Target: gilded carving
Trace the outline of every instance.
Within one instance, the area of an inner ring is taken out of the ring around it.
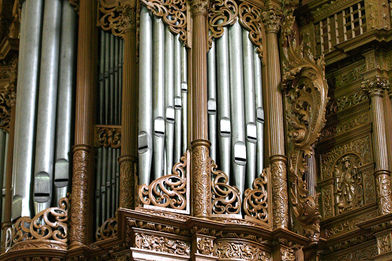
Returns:
[[[213,255],[214,253],[214,239],[210,237],[200,236],[198,236],[196,240],[197,244],[197,252],[204,255]]]
[[[271,175],[270,168],[265,168],[262,172],[259,177],[254,180],[252,188],[245,189],[243,204],[243,208],[245,215],[245,217],[249,217],[253,219],[259,220],[266,223],[269,223],[269,207],[268,200],[269,202],[268,189],[268,185]]]
[[[111,31],[115,35],[120,37],[124,37],[127,32],[131,29],[136,27],[136,8],[135,4],[130,1],[121,0],[117,1],[111,0],[98,0],[98,18],[97,25],[101,27],[104,31]]]
[[[180,240],[172,239],[163,236],[151,235],[137,232],[139,233],[135,233],[135,247],[140,249],[149,250],[153,251],[158,252],[173,254],[184,256],[189,256],[190,252],[190,245],[188,242]]]
[[[294,249],[286,247],[281,246],[280,248],[281,260],[284,261],[294,261],[296,260],[295,255]]]
[[[343,96],[338,98],[335,100],[331,100],[329,104],[328,105],[327,114],[329,115],[331,114],[340,112],[351,108],[355,106],[369,101],[369,99],[367,95],[361,90],[359,90],[348,96]]]
[[[97,241],[115,237],[117,235],[118,227],[117,217],[113,217],[115,218],[110,218],[108,219],[97,229],[96,234],[96,239]]]
[[[248,2],[232,0],[213,0],[209,8],[208,21],[210,34],[209,37],[209,47],[212,43],[212,40],[220,38],[224,32],[224,27],[232,25],[238,20],[245,29],[249,31],[249,38],[253,44],[257,47],[257,52],[261,58],[263,54],[262,39],[263,24],[261,19],[262,15],[262,10],[258,7]]]
[[[381,214],[388,214],[392,212],[391,197],[391,188],[390,173],[387,171],[376,171],[375,175],[376,177],[376,182],[378,197],[378,202],[380,209]]]
[[[121,144],[121,126],[112,126],[99,125],[95,126],[95,147],[103,147],[120,148]]]
[[[377,236],[377,242],[378,254],[384,254],[392,251],[392,243],[391,234],[389,231],[388,233],[380,235]]]
[[[66,249],[66,244],[68,240],[68,227],[67,223],[68,219],[68,214],[69,202],[68,198],[61,198],[59,201],[59,207],[54,207],[46,209],[40,212],[32,218],[28,217],[22,217],[17,220],[13,226],[12,238],[12,244],[15,246],[20,243],[33,244],[40,243],[42,248],[50,248],[50,245],[54,245],[61,249]],[[56,243],[61,243],[57,245]]]
[[[135,204],[135,198],[134,194],[136,190],[135,184],[136,184],[137,163],[137,159],[133,157],[129,156],[122,156],[119,158],[120,172],[120,183],[122,188],[125,189],[120,189],[119,194],[119,206],[121,207],[131,209]]]
[[[193,175],[192,176],[192,184],[194,196],[193,205],[193,214],[196,216],[210,216],[212,212],[212,206],[211,204],[212,196],[211,169],[211,160],[209,157],[209,142],[202,140],[197,140],[192,142],[192,167],[191,167]]]
[[[214,214],[238,214],[241,209],[241,197],[238,188],[233,186],[229,185],[229,180],[227,175],[223,171],[217,170],[217,166],[211,158],[211,164],[212,182],[211,186],[212,192],[212,209]]]
[[[159,178],[155,180],[149,185],[145,184],[140,187],[139,192],[139,198],[141,202],[145,205],[151,205],[166,208],[170,208],[178,210],[183,210],[186,208],[187,204],[186,194],[187,190],[187,182],[186,169],[188,162],[188,152],[185,155],[181,157],[180,162],[176,163],[173,167],[173,174],[164,176]]]
[[[334,198],[333,186],[331,185],[326,186],[328,187],[324,187],[321,189],[322,203],[322,209],[323,217],[324,219],[335,216],[334,215]]]
[[[359,80],[363,80],[363,75],[366,70],[366,63],[362,63],[351,70],[347,71],[349,72],[341,73],[337,74],[335,78],[336,87],[339,88],[346,86],[349,84]]]
[[[377,254],[377,247],[373,245],[371,245],[371,246],[363,248],[364,247],[354,250],[352,250],[348,253],[346,253],[342,255],[334,257],[331,257],[331,260],[351,261],[366,260],[374,260],[374,258]]]
[[[363,114],[358,115],[354,118],[350,118],[350,119],[339,122],[335,125],[336,124],[332,124],[329,126],[324,128],[322,131],[321,137],[324,139],[339,135],[341,135],[357,127],[362,126],[370,122],[370,116],[368,112],[361,113]]]
[[[287,190],[286,167],[286,159],[276,159],[272,161],[271,166],[272,192],[275,196],[273,198],[273,224],[274,228],[286,228],[288,225],[288,199]]]
[[[187,44],[187,8],[185,0],[168,0],[164,1],[158,0],[141,0],[141,3],[147,7],[154,15],[161,18],[167,25],[170,31],[175,34],[179,34],[179,39],[185,44]]]
[[[363,195],[363,179],[361,171],[359,169],[361,166],[361,159],[355,154],[347,154],[338,159],[334,167],[335,186],[336,204],[336,210],[338,214],[341,214],[348,210],[362,206],[364,202]]]
[[[227,241],[221,240],[216,243],[215,250],[215,254],[219,259],[230,260],[251,260],[270,261],[271,257],[269,253],[259,246],[248,242],[242,242],[238,240],[234,241]]]

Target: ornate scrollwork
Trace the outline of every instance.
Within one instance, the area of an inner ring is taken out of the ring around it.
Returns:
[[[0,128],[8,132],[10,127],[11,117],[11,107],[15,104],[16,94],[15,92],[16,88],[16,82],[17,74],[16,67],[17,61],[15,60],[11,66],[0,67],[0,79],[6,79],[7,81],[6,85],[0,89]]]
[[[143,233],[135,233],[135,247],[141,249],[164,253],[174,254],[182,256],[190,256],[190,244],[186,241],[168,238],[163,236],[151,235]]]
[[[240,24],[247,30],[249,31],[249,38],[253,44],[257,46],[257,51],[260,57],[262,57],[263,50],[262,45],[262,31],[263,25],[261,17],[262,17],[262,12],[260,8],[248,2],[245,2],[233,0],[216,0],[211,2],[209,12],[208,21],[210,34],[208,40],[210,48],[212,44],[212,40],[220,38],[224,32],[224,27],[232,25],[239,20]]]
[[[135,4],[131,3],[133,1],[115,0],[99,0],[98,5],[98,18],[97,25],[101,27],[104,31],[111,31],[115,35],[120,37],[124,37],[125,33],[129,31],[131,28],[135,28],[136,24],[136,8]]]
[[[115,218],[110,218],[108,219],[97,229],[96,234],[96,241],[103,240],[115,237],[117,235],[118,227],[117,217],[113,217]]]
[[[215,255],[221,259],[228,260],[251,260],[270,261],[272,256],[268,253],[262,248],[258,245],[252,243],[239,241],[234,242],[232,241],[220,241],[216,243],[215,251]]]
[[[229,185],[229,180],[227,175],[221,170],[217,170],[217,166],[211,158],[211,168],[212,182],[211,186],[212,192],[212,200],[213,214],[239,214],[241,207],[241,202],[240,193],[237,187],[232,187],[234,186]]]
[[[187,44],[187,8],[185,0],[141,0],[141,3],[145,5],[156,17],[161,17],[163,21],[168,25],[169,30],[175,34],[179,34],[179,39],[185,44]]]
[[[283,75],[282,86],[285,93],[285,107],[288,138],[289,181],[290,187],[290,201],[296,222],[299,222],[298,229],[303,231],[311,240],[318,241],[320,230],[319,222],[321,217],[319,213],[317,196],[310,195],[308,191],[308,186],[305,177],[308,173],[307,159],[312,155],[312,145],[316,142],[325,123],[325,117],[326,107],[328,100],[327,95],[328,87],[325,79],[324,64],[323,57],[315,61],[309,50],[305,49],[302,44],[297,46],[293,26],[293,7],[285,16],[282,36],[283,52]]]
[[[112,126],[99,125],[95,126],[95,147],[103,147],[120,148],[121,144],[121,126]]]
[[[67,227],[69,202],[68,198],[61,198],[59,201],[59,207],[54,207],[46,209],[40,212],[34,218],[26,217],[22,217],[17,220],[13,226],[12,239],[13,249],[16,249],[17,244],[24,243],[32,243],[45,241],[49,244],[60,243],[59,248],[64,247],[66,250],[66,244],[68,240],[68,225]]]
[[[246,189],[244,194],[243,207],[246,219],[248,217],[268,223],[269,219],[269,215],[268,210],[269,206],[268,201],[269,200],[268,193],[268,182],[271,176],[270,172],[270,168],[265,168],[262,172],[259,177],[254,180],[252,188]]]
[[[166,208],[169,208],[177,210],[184,210],[187,206],[187,200],[186,196],[187,190],[187,183],[186,168],[188,164],[188,152],[186,152],[184,156],[181,157],[180,162],[176,163],[173,167],[173,174],[164,176],[159,178],[155,180],[149,185],[142,185],[139,190],[139,199],[145,206],[149,205]]]

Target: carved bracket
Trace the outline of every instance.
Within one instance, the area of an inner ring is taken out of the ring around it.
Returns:
[[[98,125],[97,125],[95,127],[95,137],[94,139],[95,143],[95,147],[110,147],[116,149],[121,147],[121,126]]]
[[[9,251],[13,251],[30,247],[45,248],[54,248],[63,250],[67,250],[68,232],[68,224],[67,226],[68,216],[69,202],[68,198],[61,198],[59,201],[59,207],[54,207],[46,209],[40,212],[34,218],[26,217],[22,217],[17,220],[13,226],[12,233],[12,246]]]
[[[312,154],[312,145],[316,142],[325,123],[325,117],[326,107],[328,100],[327,96],[328,88],[325,77],[323,57],[315,61],[310,52],[301,45],[297,46],[293,27],[294,21],[292,14],[293,8],[291,12],[287,12],[284,18],[282,30],[283,58],[283,74],[282,85],[285,95],[285,108],[287,132],[288,139],[287,143],[288,149],[290,196],[290,201],[295,220],[299,223],[297,227],[299,232],[303,232],[314,241],[318,241],[320,229],[319,223],[320,219],[317,196],[309,195],[308,187],[305,177],[308,171],[307,160]]]
[[[186,0],[141,0],[141,3],[146,6],[148,10],[152,12],[152,14],[158,17],[162,18],[163,22],[166,23],[171,32],[175,34],[179,34],[179,39],[186,45],[188,40],[187,37],[187,9]]]
[[[233,186],[229,185],[229,180],[227,174],[220,170],[217,170],[217,166],[211,158],[211,169],[212,181],[211,185],[212,193],[212,210],[213,216],[220,216],[227,217],[227,215],[239,215],[241,208],[241,197],[238,188]]]
[[[139,198],[144,207],[149,208],[156,208],[181,213],[189,214],[190,212],[189,198],[190,194],[189,189],[190,188],[189,181],[190,170],[189,157],[190,159],[189,151],[187,151],[184,156],[181,157],[180,161],[173,166],[173,174],[164,176],[157,179],[150,183],[150,185],[142,185],[139,189]]]
[[[224,27],[232,25],[239,20],[240,24],[247,30],[249,31],[249,38],[257,48],[257,51],[261,59],[263,54],[262,37],[263,26],[262,19],[262,12],[261,8],[249,2],[232,0],[217,0],[213,1],[210,1],[210,5],[208,18],[208,22],[210,34],[208,40],[210,48],[211,47],[213,39],[218,39],[224,34]]]
[[[268,183],[270,179],[271,175],[270,168],[265,168],[262,172],[259,177],[254,180],[252,188],[246,189],[244,195],[243,206],[245,217],[245,219],[249,219],[257,221],[261,221],[263,223],[268,224],[270,219],[269,212],[270,214],[269,207],[269,198]]]

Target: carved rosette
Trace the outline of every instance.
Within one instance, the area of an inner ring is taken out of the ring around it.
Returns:
[[[212,182],[211,186],[212,192],[212,208],[213,214],[221,215],[226,214],[239,214],[241,209],[241,196],[238,188],[233,186],[229,185],[229,179],[227,175],[222,170],[217,170],[217,166],[211,158],[211,168]]]
[[[286,158],[283,156],[273,156],[271,159],[271,170],[272,188],[272,192],[275,196],[273,198],[273,228],[288,228],[288,207],[287,203],[288,201],[287,190],[286,167]]]
[[[69,202],[68,198],[61,198],[59,201],[59,206],[46,209],[40,212],[34,218],[24,217],[19,218],[12,227],[12,239],[10,243],[9,242],[7,247],[13,246],[9,251],[13,251],[30,247],[34,247],[36,244],[40,244],[40,248],[52,248],[53,244],[58,249],[67,250],[68,232],[68,227],[67,223],[68,219],[68,214]]]
[[[269,202],[268,187],[268,183],[270,179],[271,175],[270,168],[265,168],[262,172],[259,177],[254,180],[252,188],[246,189],[244,194],[243,207],[245,215],[245,218],[249,218],[264,222],[265,223],[269,223],[269,207],[268,200]]]
[[[107,239],[112,238],[116,236],[118,231],[118,226],[117,217],[113,217],[115,218],[110,218],[108,219],[97,229],[96,234],[96,240],[98,241]]]
[[[196,140],[192,142],[192,164],[191,168],[192,170],[193,202],[193,215],[197,216],[202,217],[210,216],[212,212],[211,197],[212,199],[211,190],[211,160],[209,157],[209,152],[210,142],[203,140]]]
[[[188,152],[186,152],[184,156],[181,157],[180,162],[176,163],[173,167],[173,174],[164,176],[159,178],[155,180],[149,185],[145,184],[140,187],[139,192],[139,198],[141,202],[144,206],[148,206],[148,205],[165,208],[176,210],[185,210],[187,206],[187,178]]]
[[[116,149],[121,147],[121,126],[114,126],[99,125],[95,126],[95,147],[108,147]]]
[[[249,38],[253,44],[257,47],[257,51],[261,59],[263,54],[262,39],[262,35],[263,25],[261,17],[262,17],[262,10],[251,3],[247,2],[232,0],[215,0],[211,2],[209,9],[208,18],[209,32],[210,32],[208,41],[209,43],[209,47],[211,47],[213,39],[218,39],[224,34],[224,27],[232,25],[238,21],[245,29],[249,31]]]
[[[124,37],[127,32],[131,29],[136,29],[136,7],[133,1],[120,0],[116,1],[110,0],[99,0],[98,5],[98,18],[97,25],[101,27],[104,31],[111,31],[114,36]]]
[[[92,158],[91,151],[91,147],[87,145],[76,145],[73,149],[73,171],[72,182],[71,205],[71,215],[70,234],[71,248],[76,246],[71,244],[86,244],[88,240],[87,234],[88,228],[87,219],[80,219],[80,217],[86,217],[90,215],[88,207],[89,195],[88,196],[89,187],[88,183],[89,179],[88,174],[91,167],[91,162]]]
[[[135,186],[136,182],[135,183],[137,172],[137,158],[130,156],[122,156],[119,158],[120,172],[120,182],[121,186],[126,189],[120,189],[119,194],[119,206],[125,208],[131,209],[135,204],[135,198],[134,193],[136,190]]]
[[[320,230],[319,223],[321,218],[319,213],[317,196],[310,195],[308,191],[308,186],[305,181],[308,171],[307,160],[312,154],[312,146],[317,140],[325,123],[325,113],[328,100],[327,96],[328,90],[324,69],[325,68],[323,58],[315,61],[309,50],[302,45],[297,45],[293,32],[293,24],[292,13],[294,9],[292,8],[290,12],[285,13],[284,27],[282,27],[283,63],[283,74],[282,85],[285,95],[285,104],[286,126],[288,139],[287,142],[287,150],[289,170],[290,201],[296,229],[309,237],[312,241],[318,241]]]
[[[167,25],[170,31],[174,34],[179,34],[179,39],[185,44],[187,44],[187,11],[186,0],[164,0],[166,1],[158,0],[141,0],[141,3],[154,15],[158,17],[162,18],[163,22]]]

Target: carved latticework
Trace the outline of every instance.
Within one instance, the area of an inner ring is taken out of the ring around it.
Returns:
[[[252,188],[245,190],[243,203],[243,207],[245,215],[245,218],[255,219],[257,221],[261,221],[265,223],[269,223],[269,202],[268,183],[270,179],[271,175],[270,168],[265,168],[262,172],[253,182]]]
[[[189,205],[187,204],[189,195],[188,191],[189,187],[188,183],[189,179],[188,175],[189,173],[189,152],[187,152],[181,157],[180,161],[173,166],[173,174],[169,175],[163,176],[151,182],[150,185],[142,185],[139,189],[139,198],[144,207],[150,207],[152,206],[169,210],[184,212],[188,212]]]
[[[249,31],[249,38],[256,47],[256,50],[261,58],[263,54],[262,39],[263,24],[262,21],[262,12],[261,8],[251,3],[245,1],[225,0],[216,0],[211,2],[209,12],[208,21],[210,34],[208,40],[210,48],[211,47],[213,39],[218,39],[224,34],[224,27],[232,25],[238,20],[245,29]]]
[[[104,31],[111,31],[114,36],[124,37],[125,33],[128,32],[131,27],[136,25],[136,6],[130,1],[104,0],[100,0],[98,3],[98,8],[97,25],[101,27]]]
[[[239,214],[241,209],[241,200],[240,193],[237,187],[229,185],[229,180],[227,175],[222,171],[217,169],[217,166],[211,158],[211,170],[212,182],[211,186],[212,192],[212,209],[213,215],[232,215]]]
[[[17,220],[13,226],[12,237],[12,246],[11,250],[16,250],[20,248],[24,248],[30,244],[34,246],[38,244],[43,248],[53,248],[53,245],[60,249],[67,249],[68,233],[68,216],[69,202],[68,198],[61,198],[59,201],[59,207],[54,207],[46,209],[40,212],[34,218],[26,217],[22,217]]]
[[[95,146],[98,147],[110,147],[116,149],[116,148],[120,148],[121,144],[121,126],[114,126],[98,125],[96,126],[95,127]]]
[[[327,94],[328,89],[325,77],[323,59],[315,61],[311,53],[301,46],[296,44],[293,26],[294,20],[291,12],[286,13],[283,25],[283,68],[284,71],[282,83],[285,94],[285,106],[288,140],[288,161],[289,169],[290,201],[292,209],[296,222],[298,222],[297,230],[304,233],[313,240],[317,241],[319,237],[320,228],[319,224],[320,218],[317,195],[310,195],[305,177],[308,172],[307,160],[312,154],[312,145],[316,142],[325,123],[325,112],[328,99]]]
[[[151,11],[153,15],[161,18],[168,26],[169,30],[175,34],[179,34],[179,39],[185,44],[187,44],[187,8],[186,1],[184,0],[141,0],[141,3],[147,7],[147,9]]]

